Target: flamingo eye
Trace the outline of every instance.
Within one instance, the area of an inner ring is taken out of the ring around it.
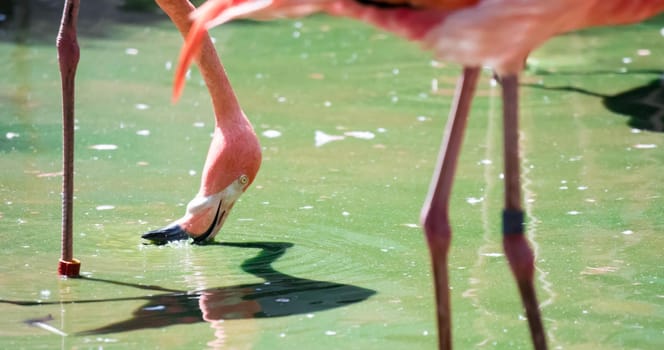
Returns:
[[[244,185],[248,183],[249,179],[247,175],[241,175],[238,180],[240,183],[240,184]]]

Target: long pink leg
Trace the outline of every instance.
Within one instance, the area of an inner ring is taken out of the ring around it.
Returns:
[[[77,38],[76,29],[79,5],[79,0],[66,0],[64,7],[61,24],[56,43],[62,82],[63,132],[63,181],[62,204],[62,238],[61,257],[59,262],[58,271],[60,276],[78,277],[80,268],[80,262],[73,258],[73,237],[72,233],[73,223],[73,197],[74,129],[74,87],[76,70],[79,59],[79,49]]]
[[[534,255],[524,235],[524,215],[521,205],[521,196],[519,163],[518,128],[518,77],[514,75],[508,75],[501,78],[503,90],[504,146],[504,171],[505,193],[505,206],[503,214],[503,246],[512,271],[516,279],[530,328],[534,348],[538,350],[547,349],[547,345],[534,286]]]
[[[447,259],[451,238],[451,231],[448,212],[451,190],[471,103],[479,75],[479,67],[465,67],[462,75],[457,84],[454,104],[449,116],[442,145],[427,198],[422,209],[421,223],[425,232],[430,251],[433,268],[436,297],[439,344],[440,349],[451,349],[452,345],[451,336],[451,325]]]

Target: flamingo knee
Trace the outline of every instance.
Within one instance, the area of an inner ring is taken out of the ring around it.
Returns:
[[[439,208],[435,206],[426,206],[423,211],[420,221],[421,225],[430,248],[436,247],[436,250],[447,252],[451,243],[452,235],[448,212],[447,208]]]

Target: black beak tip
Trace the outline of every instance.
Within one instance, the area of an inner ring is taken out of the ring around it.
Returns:
[[[144,239],[151,241],[153,244],[160,245],[166,244],[170,242],[176,241],[187,240],[190,238],[189,234],[176,224],[177,225],[173,225],[159,229],[147,232],[141,236]]]

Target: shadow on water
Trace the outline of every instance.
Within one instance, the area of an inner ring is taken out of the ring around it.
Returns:
[[[627,123],[630,127],[645,130],[660,132],[664,132],[664,80],[657,78],[644,85],[612,95],[603,94],[572,86],[557,86],[555,87],[536,84],[524,84],[525,87],[547,90],[576,92],[601,98],[604,106],[612,112],[627,116],[629,119]]]
[[[106,334],[152,328],[160,328],[173,325],[224,320],[279,317],[300,314],[306,314],[341,307],[366,300],[377,292],[372,290],[350,285],[299,278],[285,274],[274,269],[271,264],[284,254],[293,244],[285,242],[256,242],[236,243],[229,242],[215,244],[227,247],[262,249],[255,257],[245,260],[241,266],[244,271],[264,280],[264,282],[214,288],[191,292],[96,278],[84,277],[86,281],[112,284],[167,293],[138,297],[48,302],[0,300],[0,303],[28,306],[55,304],[105,303],[146,299],[146,303],[134,311],[131,318],[94,329],[80,332],[76,335]]]

